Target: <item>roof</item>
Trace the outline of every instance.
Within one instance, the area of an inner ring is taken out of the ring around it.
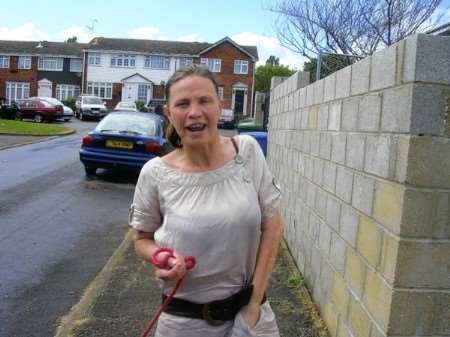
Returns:
[[[191,56],[198,55],[204,51],[208,50],[225,41],[225,40],[230,41],[236,46],[253,58],[258,59],[257,49],[256,46],[244,46],[238,45],[229,38],[225,38],[213,44],[204,42],[191,42],[169,41],[157,40],[135,39],[124,39],[114,38],[96,37],[89,42],[85,49],[90,50],[113,50],[135,52],[161,54],[171,54]]]
[[[64,56],[81,57],[83,48],[85,48],[87,44],[75,43],[56,42],[42,41],[18,41],[0,40],[0,53],[4,54],[23,55],[21,54],[30,55],[53,55]]]

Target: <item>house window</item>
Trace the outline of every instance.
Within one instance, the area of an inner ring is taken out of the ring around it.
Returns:
[[[80,94],[80,87],[76,85],[70,85],[60,84],[56,86],[56,98],[62,101],[67,99],[71,97],[77,98]]]
[[[39,57],[38,66],[38,70],[45,71],[62,71],[63,69],[63,58],[53,57]]]
[[[143,101],[141,102],[147,103],[148,101],[148,93],[149,85],[145,84],[139,84],[138,87],[138,101]]]
[[[187,67],[193,64],[193,59],[191,58],[181,57],[183,58],[179,58],[179,68],[182,68]]]
[[[146,56],[144,66],[145,68],[158,69],[168,70],[170,65],[170,59],[169,57],[159,56]]]
[[[14,101],[29,98],[30,88],[30,84],[25,82],[6,82],[6,100],[10,105],[11,101]]]
[[[88,64],[91,65],[100,66],[101,64],[101,54],[99,53],[89,53],[88,58]]]
[[[221,70],[221,59],[203,58],[201,58],[201,64],[202,64],[208,67],[208,69],[212,72],[220,72]]]
[[[135,55],[127,54],[113,54],[111,57],[111,61],[110,63],[111,67],[135,67],[136,62],[135,59]]]
[[[103,98],[110,99],[112,98],[112,83],[102,82],[87,82],[87,94],[92,95],[98,96]]]
[[[21,69],[31,69],[31,56],[19,56],[18,64],[18,68]]]
[[[0,55],[0,68],[9,68],[9,56]]]
[[[220,100],[223,100],[224,94],[224,87],[222,86],[218,86],[218,95]]]
[[[82,60],[80,59],[70,59],[70,72],[82,72]]]
[[[248,74],[248,61],[240,60],[235,60],[234,63],[234,73],[237,74]]]

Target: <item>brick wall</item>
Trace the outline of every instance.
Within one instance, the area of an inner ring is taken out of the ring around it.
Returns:
[[[20,82],[24,81],[30,83],[30,96],[37,96],[37,57],[32,57],[31,69],[18,69],[18,56],[10,56],[10,62],[9,69],[0,68],[0,97],[6,97],[6,81]]]
[[[222,60],[220,73],[214,73],[216,79],[219,85],[224,86],[223,104],[225,108],[232,108],[232,86],[237,83],[242,83],[246,84],[248,88],[247,97],[247,115],[251,115],[251,104],[253,95],[252,88],[254,67],[254,63],[249,56],[238,49],[229,42],[225,42],[201,55],[200,58],[218,58]],[[234,74],[234,60],[245,60],[249,61],[249,67],[248,74]],[[200,59],[194,61],[200,64]]]
[[[328,326],[331,336],[356,336],[363,337],[386,336],[450,336],[450,132],[448,127],[450,92],[450,38],[425,35],[415,35],[308,86],[304,73],[297,73],[284,81],[273,78],[270,109],[268,162],[284,190],[282,211],[286,226],[285,238]]]

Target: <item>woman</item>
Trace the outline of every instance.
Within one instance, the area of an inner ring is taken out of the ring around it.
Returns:
[[[280,193],[274,183],[258,143],[248,135],[230,138],[220,136],[217,124],[222,109],[218,94],[218,87],[210,71],[203,67],[194,66],[176,71],[166,84],[167,107],[165,112],[170,122],[166,137],[176,149],[164,157],[151,160],[143,167],[136,187],[134,199],[130,211],[130,225],[137,230],[135,245],[137,255],[148,262],[159,247],[168,247],[174,250],[175,258],[169,260],[170,270],[156,268],[155,274],[162,282],[163,293],[168,295],[178,279],[185,277],[168,310],[160,316],[156,333],[157,337],[200,337],[279,336],[275,318],[269,304],[265,299],[265,292],[274,264],[283,228],[278,209]],[[184,256],[193,255],[198,260],[194,269],[187,271]]]

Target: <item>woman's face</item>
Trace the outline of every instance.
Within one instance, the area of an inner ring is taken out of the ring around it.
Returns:
[[[184,146],[193,146],[205,144],[209,142],[219,135],[217,125],[222,109],[221,104],[216,92],[214,84],[208,79],[197,75],[192,75],[178,81],[171,86],[170,91],[167,113],[168,118],[180,137]]]

